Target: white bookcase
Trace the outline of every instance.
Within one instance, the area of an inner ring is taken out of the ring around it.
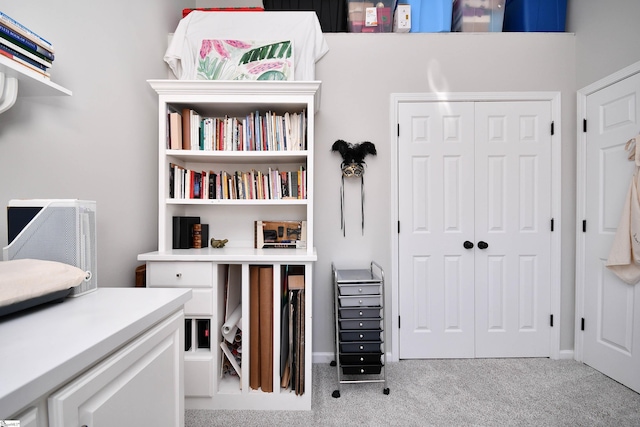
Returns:
[[[185,408],[190,409],[260,409],[311,410],[312,377],[311,373],[312,311],[312,267],[317,258],[313,242],[314,148],[314,116],[319,104],[320,82],[150,80],[149,84],[159,94],[158,216],[158,251],[140,254],[138,260],[146,262],[146,287],[186,287],[192,289],[193,297],[185,306],[186,322],[192,321],[190,334],[185,325],[187,340],[191,336],[191,346],[185,345]],[[292,151],[168,150],[168,113],[172,110],[181,111],[185,108],[193,109],[203,117],[244,117],[252,112],[299,113],[304,111],[306,115],[306,149]],[[170,163],[189,169],[240,171],[277,169],[281,171],[306,170],[306,199],[195,199],[170,197]],[[304,393],[298,394],[280,386],[280,371],[281,287],[289,265],[304,270],[305,316]],[[273,392],[252,389],[249,384],[250,338],[255,331],[249,329],[250,266],[273,266]],[[221,346],[227,282],[241,295],[242,307],[242,344],[240,376],[221,375],[222,350]],[[307,221],[306,248],[254,248],[254,224],[256,220],[279,221],[290,220]],[[209,227],[209,238],[229,239],[224,248],[212,248],[204,240],[201,249],[173,249],[173,216],[196,216]],[[208,342],[202,342],[201,328],[205,328],[209,322]]]

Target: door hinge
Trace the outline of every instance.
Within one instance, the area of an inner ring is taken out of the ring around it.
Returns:
[[[585,319],[583,318],[581,318],[581,331],[584,331],[585,329]]]
[[[554,133],[554,123],[552,120],[551,125],[551,134],[553,137]]]
[[[398,123],[397,128],[397,135],[399,138],[400,134],[400,126]]]
[[[400,329],[400,325],[401,325],[400,319],[401,319],[399,315],[398,317],[398,329]]]
[[[550,327],[553,327],[554,325],[554,317],[552,313],[550,316]]]
[[[583,119],[583,132],[586,133],[587,131],[587,120],[585,119]]]
[[[587,224],[586,220],[583,220],[582,225],[582,231],[585,232],[586,232]]]
[[[554,230],[554,218],[551,218],[551,224],[550,229],[551,227],[551,232],[555,231]]]

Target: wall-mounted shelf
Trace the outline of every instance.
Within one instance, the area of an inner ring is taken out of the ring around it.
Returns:
[[[4,76],[1,80],[2,86],[0,89],[0,113],[9,109],[14,103],[18,95],[22,97],[25,96],[72,96],[71,91],[47,79],[35,72],[15,62],[11,59],[0,55],[0,74]]]

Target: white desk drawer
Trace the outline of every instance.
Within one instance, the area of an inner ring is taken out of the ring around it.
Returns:
[[[212,271],[212,263],[206,262],[149,262],[147,265],[147,286],[152,287],[212,287],[213,276]]]

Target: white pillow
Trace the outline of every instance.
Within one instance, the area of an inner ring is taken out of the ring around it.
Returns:
[[[32,259],[19,259],[0,262],[0,307],[27,300],[58,291],[71,288],[80,284],[86,278],[86,272],[74,266],[58,262]]]

